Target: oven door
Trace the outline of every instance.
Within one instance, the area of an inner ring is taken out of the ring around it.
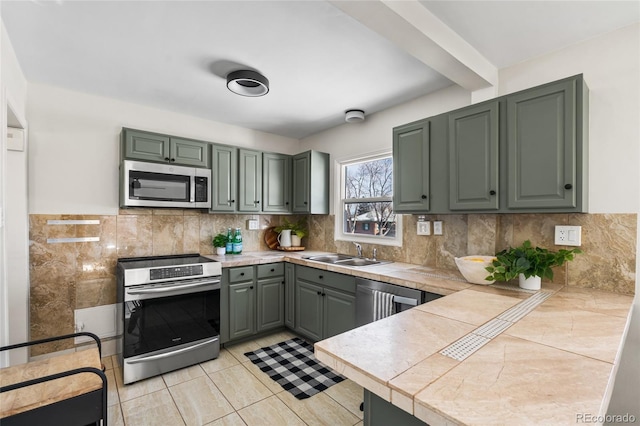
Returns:
[[[220,280],[216,279],[192,280],[129,287],[125,288],[124,309],[123,354],[125,359],[158,352],[173,348],[179,349],[189,344],[219,337],[220,327]]]

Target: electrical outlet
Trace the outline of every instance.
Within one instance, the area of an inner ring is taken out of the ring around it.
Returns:
[[[555,226],[555,237],[554,241],[555,245],[576,246],[581,246],[581,226]]]
[[[441,221],[434,221],[433,226],[433,234],[436,235],[443,235],[443,222]]]
[[[431,235],[431,232],[430,221],[421,221],[417,222],[417,235]]]
[[[247,220],[247,229],[250,230],[258,230],[259,226],[259,221],[256,219],[251,219]]]

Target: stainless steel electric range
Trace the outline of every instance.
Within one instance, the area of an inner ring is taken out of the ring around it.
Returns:
[[[215,358],[219,356],[220,312],[220,286],[221,264],[198,254],[126,258],[117,259],[119,333],[117,351],[125,385],[133,382]]]

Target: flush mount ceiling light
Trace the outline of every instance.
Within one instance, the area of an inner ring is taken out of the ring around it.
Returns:
[[[262,96],[268,93],[269,89],[269,82],[267,78],[261,74],[257,72],[249,70],[239,70],[229,73],[227,76],[227,86],[229,90],[239,95],[251,97],[255,97]]]
[[[345,116],[345,121],[349,123],[359,122],[364,121],[364,111],[362,110],[352,109],[354,110],[350,110],[346,111]]]

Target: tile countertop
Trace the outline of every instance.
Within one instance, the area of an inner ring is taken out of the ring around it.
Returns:
[[[205,257],[221,262],[223,268],[279,262],[284,261],[330,271],[381,281],[431,292],[442,295],[449,295],[468,288],[475,285],[469,283],[456,271],[442,270],[411,264],[396,262],[374,265],[357,267],[323,263],[304,259],[304,257],[327,254],[327,252],[313,251],[258,251],[243,253],[239,255],[206,255]]]
[[[394,263],[363,267],[346,267],[305,260],[303,256],[325,254],[321,252],[281,252],[268,251],[224,256],[206,256],[222,262],[222,267],[228,267],[284,261],[421,289],[447,296],[316,343],[315,350],[318,359],[380,397],[432,425],[467,424],[574,424],[582,418],[606,414],[624,340],[628,329],[633,297],[603,291],[543,284],[543,291],[551,296],[461,362],[441,354],[442,349],[530,297],[533,293],[517,291],[517,287],[480,286],[467,283],[456,271],[444,271],[402,263]]]

